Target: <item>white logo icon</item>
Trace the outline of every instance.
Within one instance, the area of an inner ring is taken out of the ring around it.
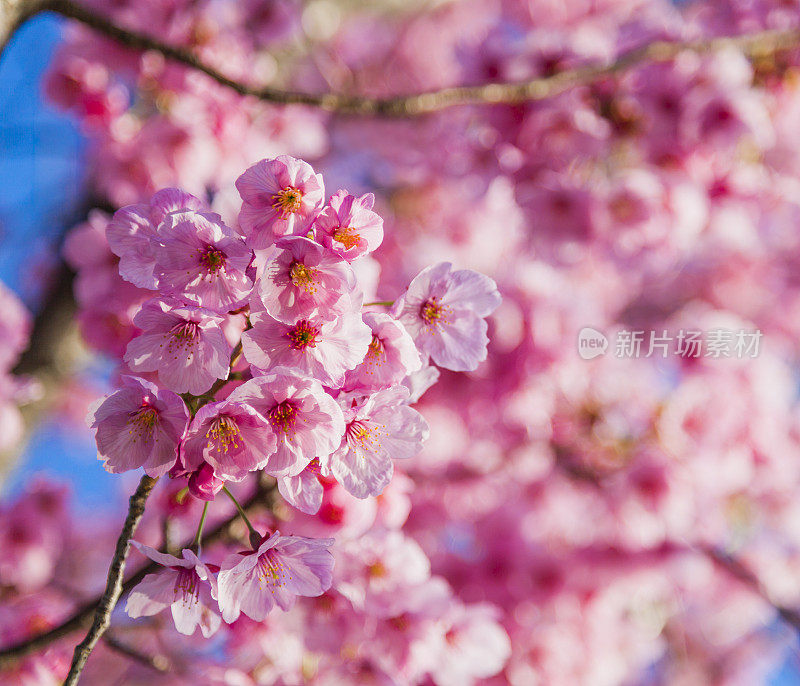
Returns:
[[[609,343],[607,338],[602,332],[590,327],[583,327],[578,334],[578,352],[581,358],[585,360],[589,360],[603,354],[607,351]]]

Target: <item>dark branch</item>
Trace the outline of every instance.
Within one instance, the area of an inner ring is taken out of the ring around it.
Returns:
[[[641,63],[669,61],[685,51],[706,54],[726,48],[735,48],[750,58],[761,58],[800,45],[800,30],[768,31],[745,35],[684,42],[658,41],[624,54],[610,64],[589,65],[567,70],[551,76],[513,83],[492,83],[475,86],[460,86],[411,95],[381,98],[331,93],[314,94],[249,85],[233,79],[203,61],[189,50],[164,43],[149,35],[120,27],[111,20],[70,0],[0,0],[1,3],[23,6],[25,11],[18,12],[23,20],[41,11],[51,11],[75,20],[132,49],[157,51],[167,58],[204,73],[217,82],[239,94],[278,104],[302,104],[334,112],[360,115],[415,116],[459,105],[496,104],[515,104],[549,98],[577,86],[586,85],[623,72]],[[0,25],[0,52],[4,33]]]
[[[0,650],[0,668],[13,661],[37,651],[70,634],[87,626],[93,617],[101,598],[98,597],[83,605],[60,624],[47,631]],[[272,507],[271,499],[275,491],[275,483],[269,486],[257,488],[253,495],[242,503],[242,507],[249,513],[261,505]],[[228,535],[231,527],[238,519],[238,512],[204,534],[204,543],[208,545],[223,538]],[[122,583],[122,593],[126,593],[142,581],[146,575],[158,571],[159,565],[152,561],[139,569]],[[191,547],[191,541],[187,541],[180,547],[185,548]]]
[[[106,633],[103,640],[106,645],[113,650],[123,655],[160,673],[168,673],[170,670],[170,664],[167,658],[163,655],[149,655],[121,641],[110,633]]]
[[[123,577],[126,560],[130,549],[130,541],[144,513],[146,501],[158,480],[144,475],[129,502],[128,514],[118,540],[109,570],[106,588],[95,609],[93,622],[85,639],[76,646],[71,666],[63,686],[75,686],[92,650],[110,624],[112,612],[123,590]]]

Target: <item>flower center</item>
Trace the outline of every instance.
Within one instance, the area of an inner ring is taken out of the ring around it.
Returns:
[[[174,340],[180,343],[190,342],[197,338],[199,331],[199,324],[193,321],[181,321],[172,327],[169,332]]]
[[[159,412],[145,401],[140,409],[134,412],[128,422],[129,430],[133,442],[140,440],[147,442],[152,440],[155,429],[159,418]]]
[[[319,340],[320,328],[311,324],[308,320],[301,320],[291,328],[286,334],[290,341],[291,348],[297,350],[303,350],[309,347],[315,347]]]
[[[279,212],[282,218],[286,218],[290,214],[296,213],[300,210],[303,194],[299,189],[292,187],[288,187],[281,190],[273,196],[272,206]]]
[[[354,228],[350,227],[340,227],[332,234],[332,238],[343,245],[346,249],[350,249],[357,245],[361,239],[361,238]]]
[[[297,411],[295,406],[289,401],[283,401],[272,408],[268,413],[267,417],[273,428],[284,433],[290,433],[294,428],[297,417]]]
[[[199,600],[199,579],[194,569],[180,568],[174,586],[174,595],[175,599],[179,598],[185,603],[197,603]]]
[[[436,325],[439,323],[443,316],[445,308],[439,303],[435,297],[432,297],[425,301],[420,308],[420,316],[425,323],[429,325]]]
[[[368,347],[368,356],[377,358],[384,354],[384,346],[380,338],[376,334],[372,334],[372,339]]]
[[[279,557],[271,550],[267,550],[264,554],[260,556],[257,564],[259,583],[261,590],[264,583],[268,586],[276,586],[281,587],[285,585],[287,580],[291,579],[290,569],[283,565]]]
[[[214,246],[208,245],[203,252],[201,250],[200,263],[209,273],[215,274],[219,269],[224,268],[227,256],[226,254]]]
[[[371,426],[364,422],[359,420],[354,420],[347,425],[345,435],[346,440],[349,445],[355,448],[370,452],[377,452],[380,448],[380,441],[381,437],[384,433],[379,426],[375,425]]]
[[[208,447],[210,448],[215,445],[217,449],[227,453],[231,448],[236,450],[239,446],[238,440],[240,433],[239,428],[234,418],[226,415],[221,415],[213,420],[206,434],[209,440]]]
[[[314,281],[314,277],[317,271],[316,269],[307,266],[300,262],[294,262],[289,269],[289,276],[291,281],[294,286],[310,291],[313,290]]]

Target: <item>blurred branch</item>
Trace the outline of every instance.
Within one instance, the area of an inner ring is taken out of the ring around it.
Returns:
[[[13,661],[37,651],[70,634],[86,626],[94,615],[102,598],[98,597],[83,605],[60,624],[47,631],[5,648],[0,648],[0,668]],[[254,511],[260,506],[273,507],[272,499],[276,490],[276,483],[269,485],[259,484],[252,496],[242,503],[243,509],[249,513]],[[238,520],[238,512],[234,514],[203,535],[204,544],[208,545],[229,535],[231,526]],[[122,593],[128,592],[148,574],[158,571],[159,565],[154,562],[150,562],[139,569],[121,584]],[[192,544],[190,539],[183,544],[181,548],[188,548]]]
[[[132,49],[157,51],[167,58],[205,74],[217,82],[243,95],[278,104],[302,104],[333,112],[362,115],[401,116],[415,116],[459,105],[494,104],[516,104],[549,98],[577,86],[586,85],[623,72],[641,63],[670,61],[685,51],[704,54],[735,47],[749,58],[760,58],[800,45],[800,29],[781,31],[767,31],[743,35],[682,42],[657,41],[624,54],[609,64],[587,65],[564,71],[551,76],[513,83],[491,83],[475,86],[459,86],[411,95],[380,98],[332,93],[315,94],[249,85],[228,77],[187,49],[167,44],[149,35],[121,27],[109,19],[70,0],[0,0],[0,7],[10,6],[9,18],[0,19],[0,57],[6,40],[24,20],[42,11],[51,11],[79,22]]]
[[[800,633],[800,611],[777,604],[770,597],[769,593],[755,574],[739,560],[720,550],[710,546],[700,547],[701,552],[716,565],[747,586],[773,608],[784,622],[793,628],[796,632]]]
[[[127,516],[118,540],[109,570],[106,588],[95,609],[92,625],[85,639],[75,647],[71,668],[63,686],[75,686],[92,650],[110,624],[112,612],[123,591],[123,577],[126,560],[130,549],[130,541],[144,514],[146,501],[158,480],[145,475],[141,479],[135,492],[130,498]]]
[[[103,640],[106,645],[113,650],[123,655],[160,673],[170,673],[170,665],[168,659],[163,655],[148,655],[127,644],[122,642],[110,633],[106,633]]]

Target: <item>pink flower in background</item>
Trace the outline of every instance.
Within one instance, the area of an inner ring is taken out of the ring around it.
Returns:
[[[386,314],[373,312],[365,312],[362,320],[371,328],[372,336],[366,356],[361,364],[346,373],[345,388],[349,390],[358,389],[368,390],[386,388],[401,382],[405,377],[420,370],[422,363],[420,354],[413,340],[401,322]]]
[[[159,226],[170,213],[179,211],[196,210],[201,206],[200,200],[192,195],[176,188],[167,188],[154,194],[148,204],[130,205],[122,208],[115,213],[106,230],[108,241],[112,251],[120,258],[119,270],[123,278],[141,288],[154,289],[158,288],[158,276],[154,273],[155,265],[155,252],[159,244],[158,231]]]
[[[316,240],[339,256],[349,261],[370,253],[379,247],[383,239],[383,219],[372,210],[375,200],[374,195],[370,193],[357,197],[350,194],[345,190],[339,190],[331,198],[328,205],[321,211],[314,223]]]
[[[421,414],[407,405],[409,394],[404,386],[397,386],[360,398],[354,398],[350,395],[343,396],[340,401],[344,408],[345,434],[340,447],[327,458],[321,460],[323,473],[331,474],[353,495],[361,499],[379,495],[391,480],[393,471],[392,459],[411,458],[420,452],[429,432],[428,426]]]
[[[179,301],[171,299],[153,299],[145,303],[134,319],[134,323],[143,332],[129,343],[124,358],[131,370],[141,372],[157,372],[160,383],[178,393],[188,392],[199,395],[210,389],[215,380],[227,378],[232,347],[226,339],[221,329],[223,318],[210,310],[200,307],[183,304]]]
[[[125,609],[128,615],[133,618],[154,615],[169,607],[178,633],[191,636],[199,626],[203,636],[207,638],[214,634],[222,623],[216,607],[217,583],[211,568],[200,560],[194,552],[188,549],[182,549],[182,558],[160,552],[136,541],[130,541],[141,553],[164,567],[156,573],[147,575],[129,594]]]
[[[485,275],[469,270],[452,270],[451,263],[443,262],[424,269],[414,278],[406,291],[394,304],[391,313],[405,325],[420,350],[429,356],[439,366],[456,371],[466,371],[475,369],[481,361],[486,360],[488,339],[485,318],[499,306],[501,298],[494,281]]]
[[[207,404],[200,408],[193,419],[181,448],[182,461],[187,469],[193,470],[202,467],[203,460],[212,466],[216,477],[241,481],[249,472],[264,468],[276,450],[277,440],[267,419],[255,409],[242,400],[242,393],[235,391],[226,400]]]
[[[90,409],[86,422],[94,429],[99,458],[103,459],[106,470],[113,474],[143,467],[148,475],[155,478],[167,473],[176,461],[179,441],[183,438],[189,419],[189,413],[182,399],[174,392],[164,389],[159,389],[153,384],[137,377],[123,376],[122,388],[95,403]]]
[[[281,155],[273,159],[262,160],[245,171],[235,182],[243,202],[239,217],[239,223],[251,248],[260,249],[268,247],[277,237],[289,234],[303,234],[307,232],[317,212],[324,202],[324,183],[321,175],[317,174],[308,163],[286,155]]]
[[[296,475],[303,471],[312,459],[329,455],[339,444],[344,433],[344,422],[341,410],[335,400],[323,390],[318,382],[310,378],[301,376],[289,369],[279,368],[273,372],[254,378],[232,392],[227,401],[245,403],[265,418],[277,438],[277,448],[264,469],[273,476],[285,476]]]
[[[27,345],[32,326],[30,313],[17,296],[1,282],[0,285],[0,311],[2,315],[0,319],[0,371],[10,368]]]
[[[222,563],[218,578],[219,586],[219,606],[226,622],[234,622],[242,613],[257,621],[264,621],[275,605],[287,612],[294,604],[297,596],[315,597],[323,594],[331,585],[334,560],[329,549],[333,543],[333,539],[318,539],[295,536],[283,536],[277,531],[270,536],[265,538],[257,550],[231,555]]]
[[[434,666],[430,671],[436,683],[441,686],[459,686],[492,676],[500,672],[510,656],[511,646],[508,635],[499,622],[500,617],[495,607],[487,605],[473,605],[467,606],[456,602],[444,616],[443,622],[445,630],[440,646],[434,652],[436,656]]]
[[[355,367],[362,361],[367,353],[371,338],[370,330],[359,313],[354,312],[343,315],[331,321],[302,319],[292,325],[280,323],[265,313],[253,314],[250,319],[253,327],[244,333],[242,339],[244,355],[249,363],[260,369],[268,371],[280,366],[291,368],[317,379],[325,386],[336,388],[342,385],[346,371]]]
[[[181,212],[170,214],[160,227],[158,236],[163,244],[155,251],[156,271],[161,292],[191,299],[204,307],[221,312],[235,309],[244,303],[252,290],[252,282],[245,272],[252,258],[252,253],[236,235],[214,215],[197,212]]]
[[[312,240],[302,237],[287,237],[277,241],[274,249],[268,254],[259,279],[258,295],[267,313],[280,322],[293,324],[299,320],[317,318],[321,320],[328,320],[359,307],[361,302],[355,302],[356,277],[348,264]]]

